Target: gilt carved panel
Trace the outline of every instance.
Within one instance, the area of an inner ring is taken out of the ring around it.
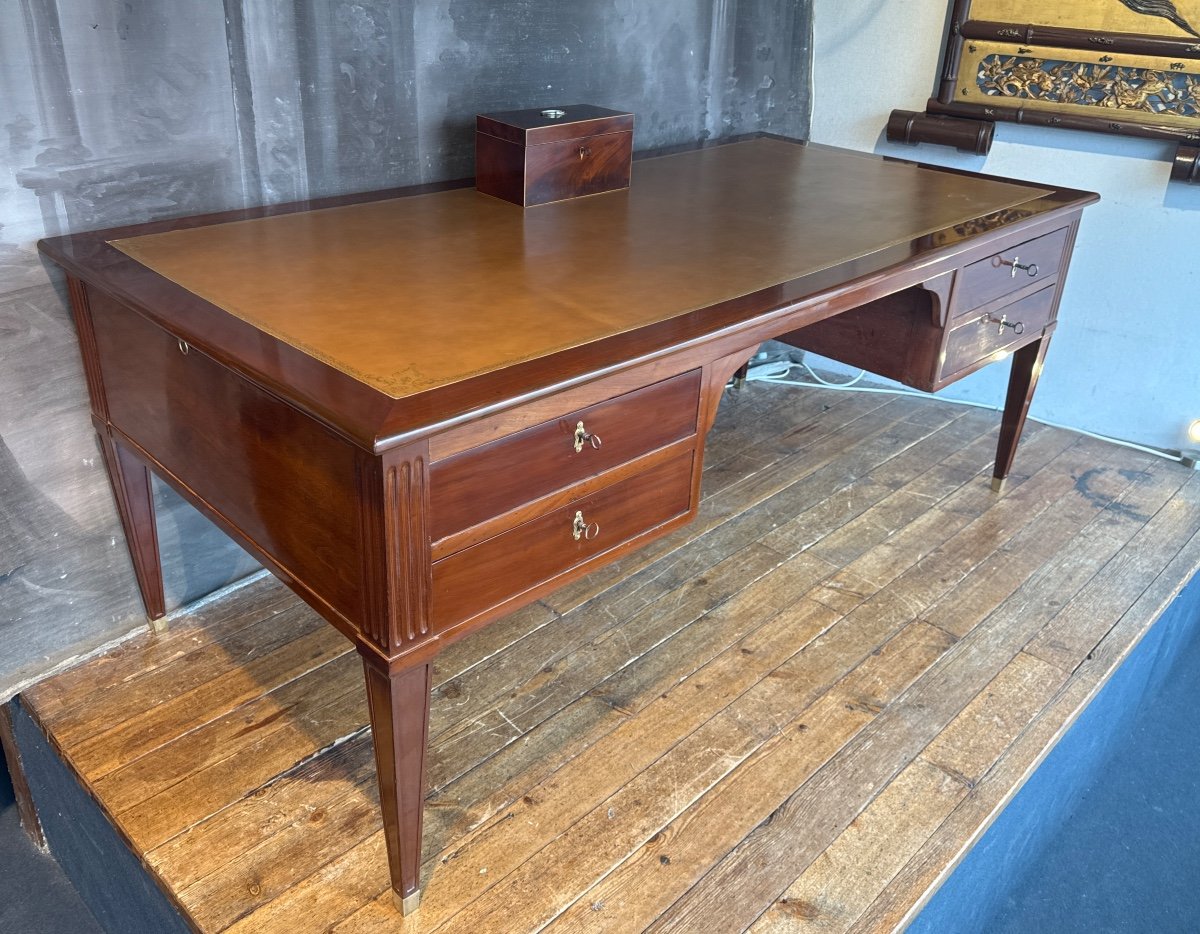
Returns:
[[[997,120],[1176,141],[1182,153],[1193,153],[1200,140],[1200,0],[1019,0],[953,0],[937,95],[929,101],[925,115],[896,110],[889,125],[889,139],[910,142],[939,142],[986,153],[991,143],[991,125]],[[1189,180],[1194,174],[1177,159],[1174,177]]]

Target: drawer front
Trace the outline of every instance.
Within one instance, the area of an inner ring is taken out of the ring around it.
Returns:
[[[941,369],[942,378],[948,377],[996,353],[1027,342],[1039,333],[1053,318],[1056,287],[1050,286],[1015,303],[978,316],[971,316],[953,329],[948,336],[945,360]],[[1002,317],[1005,324],[999,324]]]
[[[88,294],[109,415],[112,422],[245,537],[240,539],[286,568],[293,577],[347,616],[356,617],[362,611],[361,544],[354,520],[359,505],[353,479],[358,461],[354,447],[322,425],[194,348],[181,347],[178,338],[97,289],[88,289]]]
[[[592,558],[613,549],[644,532],[688,512],[691,503],[693,451],[688,451],[652,468],[434,563],[431,621],[435,632],[484,612]],[[581,514],[585,529],[577,538],[574,533],[576,514]]]
[[[434,463],[431,468],[430,516],[432,540],[436,541],[550,493],[562,489],[693,434],[696,430],[701,372],[693,371],[606,401]],[[580,421],[589,436],[576,452],[576,434]]]
[[[526,205],[535,205],[574,197],[627,188],[630,182],[632,149],[632,132],[618,132],[593,137],[579,138],[530,146],[526,155]]]
[[[957,314],[964,314],[991,301],[1057,275],[1062,265],[1068,232],[1066,228],[1005,249],[983,260],[978,261],[965,267],[961,275],[956,302]]]

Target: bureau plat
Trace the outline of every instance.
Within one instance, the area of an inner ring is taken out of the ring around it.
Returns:
[[[94,417],[148,615],[165,615],[149,472],[159,475],[257,557],[354,643],[363,659],[392,887],[405,913],[419,902],[422,803],[432,658],[446,643],[688,521],[697,510],[705,439],[726,382],[765,339],[775,337],[934,390],[1008,354],[1013,363],[994,469],[997,484],[1008,474],[1052,330],[1080,214],[1096,196],[760,136],[636,161],[631,189],[524,210],[459,185],[391,191],[149,224],[42,241],[41,249],[66,270]]]

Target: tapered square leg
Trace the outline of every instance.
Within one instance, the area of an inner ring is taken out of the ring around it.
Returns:
[[[107,431],[101,430],[100,435],[101,444],[120,518],[125,534],[137,581],[148,617],[153,621],[163,618],[166,612],[163,582],[156,527],[154,500],[151,473],[143,461]]]
[[[1041,338],[1017,350],[1012,357],[1009,385],[1002,420],[992,483],[993,489],[1000,493],[1011,468],[1043,365],[1050,338],[1050,331],[1046,331]]]
[[[425,780],[425,761],[431,685],[431,664],[419,665],[390,674],[381,663],[364,655],[364,668],[373,736],[375,758],[394,901],[405,916],[416,909],[420,899],[420,866]]]

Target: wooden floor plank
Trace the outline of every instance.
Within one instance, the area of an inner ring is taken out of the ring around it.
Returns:
[[[511,745],[513,762],[497,763],[485,759],[489,767],[477,766],[474,775],[432,795],[425,823],[427,843],[462,835],[520,795],[526,784],[508,793],[504,790],[514,774],[519,774],[527,784],[538,768],[550,773],[560,757],[570,757],[570,747],[562,742],[564,737],[590,744],[679,678],[679,661],[666,667],[661,661],[667,652],[649,652],[628,670],[637,672],[636,678],[624,677],[619,703],[606,695],[603,703],[590,696],[551,718],[548,741],[538,734],[529,742]],[[813,568],[813,559],[801,558],[771,577],[770,586],[750,586],[735,598],[707,614],[711,624],[702,630],[717,647],[724,648],[795,598],[787,595],[794,590],[802,591],[804,581],[828,572],[827,568]],[[432,771],[439,771],[444,749],[435,742],[430,755]],[[699,656],[702,665],[714,652]],[[645,669],[650,669],[656,675],[648,678]],[[204,828],[196,828],[192,833],[202,833]],[[636,680],[641,693],[633,689]],[[673,658],[685,653],[673,652]],[[584,727],[591,725],[590,735]]]
[[[205,770],[260,743],[274,731],[310,721],[329,701],[358,688],[361,672],[357,657],[347,654],[336,658],[321,671],[320,676],[330,689],[323,696],[314,694],[304,680],[293,680],[180,737],[177,741],[166,744],[93,782],[92,786],[120,814],[174,787],[179,781],[199,778]]]
[[[640,611],[644,625],[612,629],[623,620],[579,612],[565,617],[535,646],[523,641],[521,652],[508,652],[503,659],[461,680],[461,692],[453,699],[453,706],[439,706],[431,716],[430,736],[444,749],[455,749],[469,739],[469,748],[458,756],[448,755],[430,770],[429,785],[435,790],[463,772],[472,755],[481,751],[480,743],[507,743],[601,679],[596,670],[628,663],[665,637],[704,615],[707,609],[724,601],[780,564],[782,557],[763,546],[754,545],[728,558],[704,576],[691,579],[668,600],[657,602]],[[525,687],[516,697],[509,696],[509,686],[515,682]],[[598,630],[614,634],[606,638],[587,638]]]
[[[852,925],[958,805],[1032,717],[1047,703],[1067,677],[1059,669],[1020,653],[917,759],[903,769],[848,827],[750,928],[752,932],[843,931]]]
[[[968,791],[964,782],[919,758],[901,771],[887,786],[815,860],[794,884],[748,928],[752,934],[841,931],[870,903],[874,895],[914,849],[942,823]]]
[[[422,925],[430,929],[459,911],[462,891],[481,892],[539,850],[563,826],[569,826],[670,749],[755,685],[828,625],[829,613],[822,607],[799,608],[755,632],[752,652],[728,651],[693,676],[655,700],[541,782],[501,814],[453,843],[452,849],[438,860],[420,910]],[[312,881],[307,879],[281,901],[304,897],[302,890]],[[287,906],[274,903],[265,907],[264,921]],[[380,910],[387,912],[389,899],[380,879]],[[360,846],[360,859],[370,859],[371,844]],[[518,837],[508,832],[511,827],[522,828]]]
[[[1096,465],[1075,480],[1075,495],[1066,497],[1011,538],[1004,548],[993,553],[971,571],[968,580],[954,590],[952,598],[943,598],[927,610],[926,619],[956,635],[964,635],[1031,576],[1053,559],[1082,528],[1094,525],[1105,530],[1114,551],[1121,546],[1120,528],[1106,521],[1108,511],[1134,493],[1135,482],[1113,462],[1097,459]],[[1126,539],[1134,533],[1137,526],[1133,520],[1124,523]]]
[[[1200,484],[1192,480],[1142,528],[1126,548],[1106,566],[1106,573],[1076,599],[1030,644],[1027,651],[1070,671],[1115,623],[1123,610],[1139,596],[1156,569],[1168,563],[1195,532],[1200,503]]]
[[[789,720],[776,713],[777,733],[722,784],[645,838],[620,868],[558,918],[552,929],[605,931],[640,930],[706,872],[711,863],[777,808],[799,781],[814,773],[876,716],[881,709],[944,650],[950,639],[945,633],[915,622],[874,652],[868,647],[879,642],[846,626],[839,634],[839,643],[817,641],[803,660],[808,664],[784,676],[799,694]],[[859,653],[844,650],[844,639],[862,639],[859,663],[847,673],[845,663]],[[811,684],[824,688],[815,699],[804,688]]]
[[[125,768],[211,722],[215,713],[245,708],[261,697],[293,683],[335,659],[350,654],[346,640],[328,626],[317,626],[288,641],[275,651],[251,659],[235,668],[225,670],[191,690],[133,712],[110,729],[96,732],[74,745],[72,755],[75,765],[93,782],[98,782],[118,769]]]
[[[174,619],[165,631],[127,641],[89,662],[41,682],[23,693],[45,718],[57,720],[67,711],[89,706],[94,700],[89,689],[98,683],[124,685],[151,674],[160,666],[204,645],[219,641],[237,631],[260,623],[263,618],[275,616],[301,602],[291,592],[281,588],[272,577],[260,577],[237,589],[235,597],[205,603],[188,613]]]
[[[72,745],[122,722],[126,716],[172,700],[199,688],[227,669],[231,656],[247,662],[267,656],[294,639],[321,628],[321,621],[299,603],[294,603],[276,615],[265,617],[217,642],[201,642],[186,652],[123,684],[105,681],[112,690],[99,693],[90,704],[72,708],[54,716],[56,735],[65,743]]]
[[[796,876],[848,826],[866,804],[920,751],[1019,650],[1030,633],[1026,627],[1041,625],[1028,617],[1006,626],[979,627],[946,651],[906,694],[905,703],[887,710],[845,746],[834,761],[788,799],[771,817],[717,864],[649,929],[658,931],[685,930],[701,923],[724,925],[724,929],[741,930],[754,921],[764,906],[776,900]],[[1040,484],[1038,474],[1013,495],[1050,507],[1054,491],[1073,500],[1084,498],[1069,483],[1071,474],[1055,470],[1043,472],[1050,479]],[[1010,520],[973,524],[993,535],[998,531],[1014,533],[1023,526],[1015,516]],[[923,712],[918,723],[904,715],[904,708],[915,706]],[[1092,445],[1075,445],[1075,455],[1096,456]],[[944,586],[947,577],[940,575],[935,579]],[[925,589],[925,600],[934,590]],[[871,790],[864,801],[863,789]]]
[[[844,565],[857,558],[864,545],[881,542],[916,519],[935,504],[981,473],[980,464],[986,464],[985,450],[991,442],[991,431],[976,435],[977,421],[960,418],[910,451],[922,457],[904,455],[888,461],[779,526],[764,538],[764,543],[784,553],[794,553],[820,543],[825,559]],[[964,449],[976,451],[971,467],[963,467],[957,458]]]
[[[174,624],[27,692],[23,701],[149,866],[203,932],[449,931],[891,930],[913,914],[1200,564],[1200,483],[1192,472],[1059,429],[1030,425],[1007,488],[998,496],[988,484],[997,414],[924,400],[752,385],[725,400],[708,447],[701,515],[693,524],[447,648],[436,661],[421,910],[401,921],[390,900],[360,668],[344,642],[276,583],[262,579]]]
[[[966,786],[973,787],[994,764],[1003,752],[1034,716],[1045,706],[1067,678],[1066,672],[1022,652],[1017,654],[1000,672],[922,752],[923,758],[949,774],[960,778]]]
[[[1039,711],[995,765],[988,771],[958,808],[902,870],[850,930],[861,933],[901,929],[915,916],[1020,788],[1136,644],[1152,623],[1200,567],[1200,532],[1178,552],[1079,667],[1049,703]]]
[[[254,885],[262,871],[257,864],[244,860],[245,855],[280,835],[285,838],[311,825],[313,816],[338,805],[342,798],[363,801],[367,814],[377,806],[377,795],[371,790],[375,775],[369,731],[364,732],[322,755],[308,758],[255,791],[222,808],[184,834],[177,835],[147,853],[147,861],[163,875],[175,880],[175,885],[187,897],[189,889],[199,881],[227,869],[233,871],[246,866],[237,887],[244,890]],[[344,849],[344,838],[333,841]],[[306,858],[293,854],[290,862]],[[328,860],[322,859],[310,872]],[[227,886],[229,894],[237,889]]]
[[[765,386],[749,385],[738,391],[726,391],[722,398],[712,433],[705,447],[705,468],[717,470],[728,460],[749,458],[762,467],[780,459],[762,448],[762,442],[787,433],[794,441],[793,452],[807,441],[844,426],[858,417],[884,405],[887,399],[855,397],[850,394],[798,394],[794,397],[795,405],[785,408],[773,403],[773,395]],[[732,480],[740,480],[752,471],[728,474]],[[834,413],[839,406],[845,407]]]

